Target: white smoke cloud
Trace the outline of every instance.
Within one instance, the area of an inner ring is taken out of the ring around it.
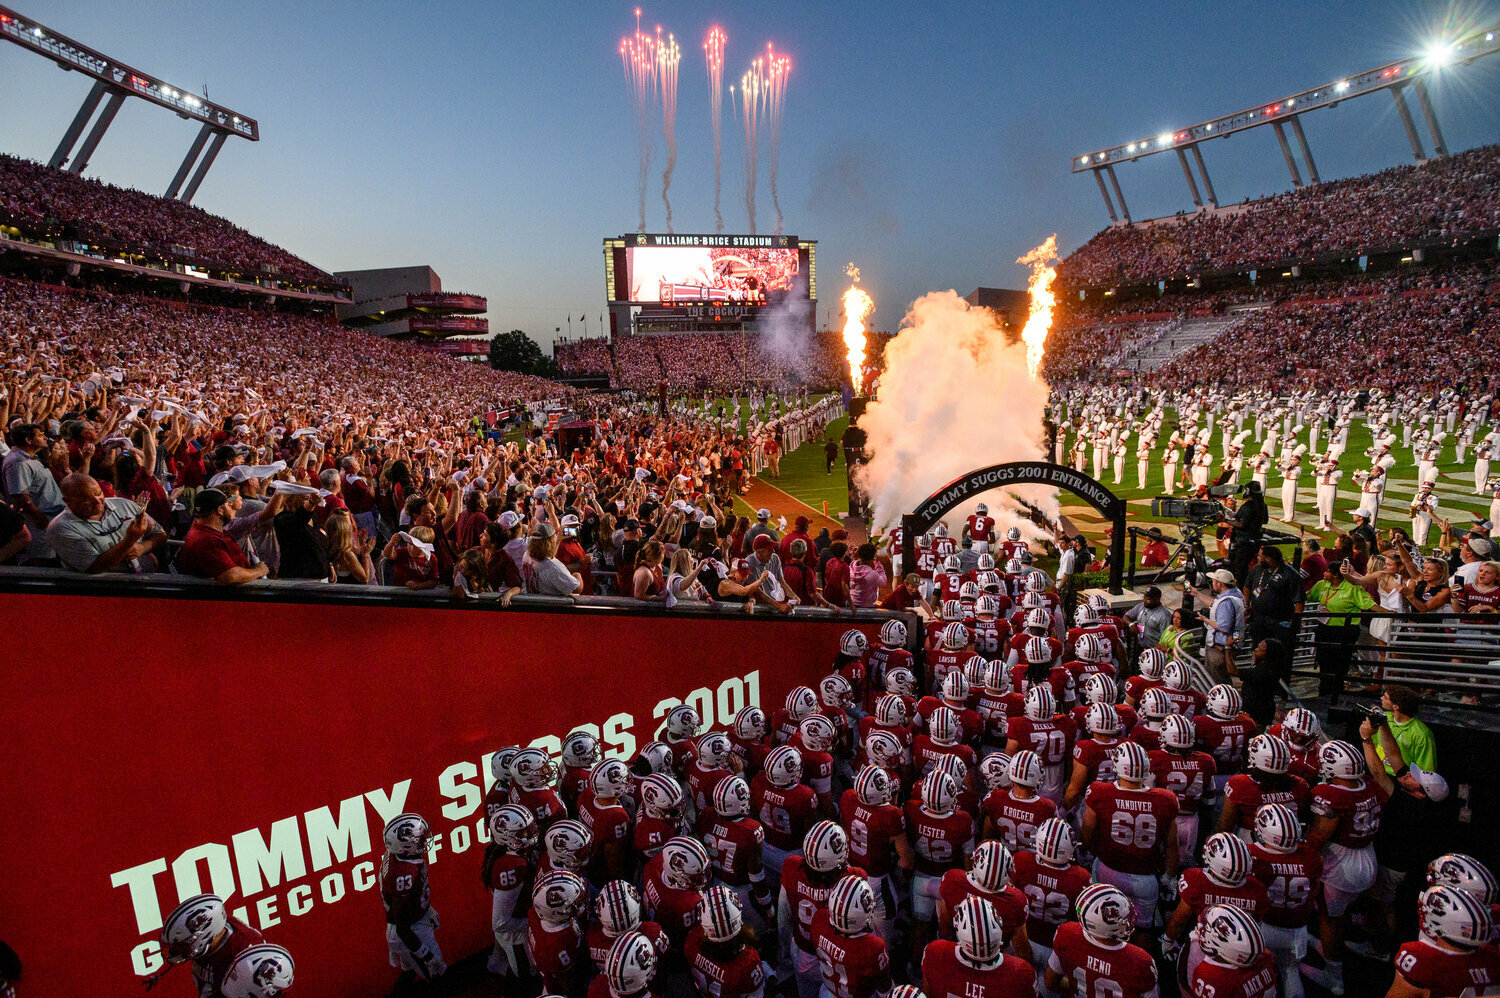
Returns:
[[[1049,389],[1042,380],[1028,376],[1024,343],[1009,342],[989,309],[972,309],[954,290],[927,293],[912,304],[897,335],[887,344],[877,400],[872,401],[858,425],[866,431],[869,460],[857,478],[872,500],[874,527],[885,531],[899,524],[900,517],[947,483],[978,468],[1011,461],[1046,460],[1043,416]],[[945,518],[951,527],[962,522],[979,500],[987,503],[1001,530],[1017,524],[1029,539],[1041,536],[1040,531],[1004,500],[1004,491],[1015,492],[1056,518],[1056,497],[1054,489],[1032,485],[988,492],[953,510]]]
[[[816,347],[812,330],[813,317],[811,300],[790,295],[778,303],[765,307],[757,314],[756,326],[760,333],[759,348],[785,367],[795,369]]]

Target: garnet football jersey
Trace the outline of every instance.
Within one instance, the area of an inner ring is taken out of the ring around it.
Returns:
[[[1024,716],[1010,719],[1008,723],[1007,739],[1016,741],[1022,749],[1029,749],[1037,753],[1044,767],[1060,771],[1070,755],[1071,744],[1076,732],[1071,718],[1065,715],[1058,715],[1048,720],[1036,721]]]
[[[1072,994],[1086,998],[1103,995],[1112,998],[1140,998],[1157,994],[1157,973],[1154,961],[1148,952],[1140,947],[1129,943],[1118,947],[1103,947],[1089,939],[1078,922],[1068,922],[1058,928],[1052,941],[1053,954],[1050,960],[1050,967],[1072,983]]]
[[[526,953],[542,979],[544,991],[549,994],[572,995],[580,992],[582,983],[592,970],[582,933],[577,923],[573,921],[559,927],[551,926],[541,920],[535,908],[529,912],[525,946]]]
[[[749,885],[752,866],[759,863],[765,838],[761,823],[751,818],[725,819],[713,814],[707,822],[702,838],[711,858],[715,877],[723,883],[734,886]]]
[[[1295,930],[1307,924],[1319,894],[1315,889],[1322,874],[1322,859],[1320,853],[1304,842],[1293,853],[1277,853],[1256,843],[1249,846],[1252,857],[1252,876],[1267,888],[1270,906],[1262,919],[1266,924]]]
[[[1013,854],[1021,850],[1032,849],[1039,824],[1057,815],[1058,805],[1049,798],[1038,795],[1029,799],[1023,800],[1016,797],[1012,788],[996,788],[986,796],[981,806],[982,811],[994,824],[1001,838]]]
[[[1387,796],[1380,786],[1370,781],[1361,781],[1359,785],[1352,788],[1330,783],[1322,784],[1312,790],[1311,811],[1317,817],[1337,817],[1338,825],[1330,841],[1348,849],[1360,849],[1372,842],[1379,828],[1382,806]]]
[[[839,880],[846,876],[867,877],[866,871],[852,864],[837,876],[827,878],[827,884],[816,884],[811,881],[803,857],[799,855],[790,855],[782,868],[781,886],[792,921],[793,936],[797,946],[805,952],[812,953],[814,949],[811,933],[814,914],[826,910],[828,897]]]
[[[1266,949],[1248,968],[1227,967],[1204,959],[1191,973],[1189,993],[1194,996],[1205,996],[1209,998],[1274,998],[1277,994],[1277,975],[1274,960]]]
[[[1194,867],[1182,871],[1178,880],[1178,894],[1181,901],[1186,902],[1196,918],[1208,908],[1217,905],[1230,905],[1242,909],[1258,921],[1263,921],[1270,908],[1270,902],[1267,889],[1261,882],[1252,877],[1239,886],[1232,887],[1216,883],[1203,868]]]
[[[1267,804],[1282,804],[1291,808],[1301,817],[1307,814],[1313,793],[1300,778],[1291,775],[1269,774],[1253,770],[1232,775],[1226,782],[1224,792],[1226,802],[1233,802],[1237,808],[1237,828],[1249,830],[1253,825],[1254,817],[1260,807]]]
[[[430,887],[428,877],[428,867],[425,859],[413,860],[401,859],[387,852],[383,858],[379,874],[380,892],[387,916],[387,923],[395,925],[409,924],[420,918],[429,908]]]
[[[817,803],[814,791],[803,783],[789,788],[780,788],[772,785],[763,772],[756,775],[751,784],[752,811],[762,826],[767,842],[782,850],[793,851],[801,848],[807,831],[816,819]]]
[[[1001,695],[987,689],[981,693],[976,710],[985,726],[981,739],[984,743],[1001,747],[1005,745],[1008,735],[1008,723],[1010,718],[1022,716],[1024,712],[1024,699],[1020,694],[1013,692]]]
[[[917,799],[907,801],[905,809],[906,829],[915,854],[916,872],[929,876],[939,877],[948,870],[961,865],[972,846],[973,824],[971,815],[959,809],[946,815],[935,815],[927,811]]]
[[[1196,750],[1183,752],[1158,749],[1148,752],[1154,785],[1171,791],[1177,796],[1180,814],[1198,814],[1202,809],[1205,796],[1209,796],[1217,770],[1213,759],[1208,753]]]
[[[228,921],[229,933],[215,950],[199,960],[191,961],[192,974],[200,994],[220,995],[219,987],[232,966],[236,957],[246,948],[265,942],[262,933],[230,915]]]
[[[1051,946],[1058,927],[1071,920],[1073,906],[1078,896],[1091,881],[1090,872],[1075,864],[1061,869],[1041,862],[1031,850],[1025,850],[1015,853],[1011,882],[1026,896],[1028,901],[1028,938],[1040,945]]]
[[[839,812],[842,824],[848,837],[850,862],[865,869],[873,877],[884,876],[892,871],[898,861],[893,841],[906,832],[902,809],[893,804],[873,806],[862,803],[854,790],[850,788],[841,796]]]
[[[585,944],[596,974],[603,974],[608,953],[616,938],[606,934],[601,923],[596,918],[589,926],[585,935]],[[642,921],[634,929],[647,936],[657,953],[658,957],[665,955],[671,947],[671,942],[667,934],[660,925],[652,921]]]
[[[891,990],[890,965],[887,945],[879,935],[868,931],[852,937],[844,935],[833,928],[829,912],[825,908],[814,913],[811,929],[814,951],[819,959],[823,980],[823,990],[838,998],[870,998],[877,994],[886,994]]]
[[[746,998],[750,995],[763,992],[765,981],[764,971],[760,955],[753,946],[744,946],[734,958],[724,962],[716,961],[702,952],[706,938],[702,925],[693,928],[684,947],[684,954],[699,994],[705,998]]]
[[[1118,741],[1105,743],[1090,739],[1083,739],[1076,743],[1073,750],[1074,767],[1081,765],[1088,774],[1085,786],[1096,781],[1111,782],[1115,779],[1115,771],[1113,753],[1120,746]]]
[[[944,874],[939,885],[939,894],[951,913],[960,903],[970,896],[976,896],[989,902],[1000,916],[1002,921],[1004,945],[1009,945],[1011,939],[1026,921],[1028,908],[1027,897],[1017,888],[1008,884],[996,893],[986,892],[970,882],[967,870],[955,869]]]
[[[1101,862],[1117,872],[1133,874],[1160,874],[1165,870],[1164,857],[1168,830],[1178,814],[1177,797],[1169,790],[1161,788],[1124,789],[1117,784],[1093,783],[1085,794],[1085,806],[1095,812],[1098,831],[1095,843],[1095,852]]]
[[[928,944],[922,955],[921,972],[926,985],[922,991],[931,998],[1031,998],[1035,995],[1035,971],[1028,962],[1007,954],[995,967],[983,970],[972,968],[959,961],[955,941],[938,940]]]
[[[990,620],[976,620],[972,630],[974,638],[975,652],[988,659],[995,659],[1002,655],[1009,642],[1011,635],[1010,625],[1003,619],[994,619]]]
[[[1124,734],[1129,732],[1137,725],[1139,718],[1135,709],[1125,704],[1115,704],[1114,708],[1120,720],[1120,731]],[[1085,720],[1090,704],[1081,703],[1071,709],[1070,714],[1073,720],[1077,731],[1082,732],[1086,730]],[[1082,683],[1078,683],[1077,688],[1082,690]]]
[[[642,876],[642,916],[657,922],[667,933],[674,948],[680,948],[685,942],[687,934],[697,922],[697,910],[703,896],[699,891],[688,888],[676,888],[667,884],[663,875],[664,857],[659,853],[647,863]]]
[[[722,780],[730,776],[730,770],[721,768],[713,769],[705,768],[699,760],[695,758],[686,766],[686,788],[688,796],[692,801],[695,811],[702,811],[712,806],[712,795],[714,790]]]
[[[1046,681],[1051,688],[1055,699],[1059,706],[1076,698],[1072,674],[1058,663],[1050,667]],[[1027,678],[1028,663],[1022,662],[1012,666],[1011,673],[1012,688],[1024,697],[1033,685]]]
[[[1486,946],[1471,952],[1455,952],[1439,948],[1427,940],[1420,938],[1400,946],[1395,962],[1396,969],[1406,981],[1414,987],[1428,989],[1433,997],[1500,995],[1500,952],[1493,946]]]
[[[1248,714],[1242,713],[1232,720],[1220,720],[1207,715],[1198,715],[1192,719],[1197,734],[1198,748],[1209,753],[1215,758],[1218,774],[1227,776],[1243,771],[1249,740],[1258,733],[1258,727]]]

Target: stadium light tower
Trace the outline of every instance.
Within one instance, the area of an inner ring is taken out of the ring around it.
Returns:
[[[134,96],[169,109],[184,119],[199,121],[202,126],[164,196],[190,202],[226,140],[231,134],[258,142],[258,122],[108,57],[9,8],[0,5],[0,37],[52,60],[65,70],[79,70],[96,80],[47,165],[81,174],[126,98]],[[83,142],[75,151],[78,140],[105,98],[109,97]]]
[[[1437,40],[1422,53],[1243,110],[1145,138],[1072,157],[1071,172],[1092,171],[1112,222],[1128,224],[1132,221],[1114,166],[1160,153],[1175,152],[1195,206],[1219,206],[1200,148],[1201,142],[1268,125],[1274,129],[1294,186],[1301,187],[1304,182],[1285,132],[1290,127],[1311,183],[1322,182],[1299,118],[1315,109],[1336,107],[1341,101],[1389,90],[1418,163],[1427,157],[1404,93],[1409,87],[1414,92],[1437,157],[1449,154],[1426,85],[1426,79],[1443,68],[1467,66],[1478,59],[1500,51],[1499,26],[1475,30],[1453,40]],[[1191,154],[1196,172],[1190,167],[1187,155]]]

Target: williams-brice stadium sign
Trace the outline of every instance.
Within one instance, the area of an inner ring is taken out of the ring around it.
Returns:
[[[793,235],[700,234],[630,233],[621,238],[627,245],[650,247],[727,248],[797,248],[799,239]]]
[[[1126,503],[1104,485],[1090,476],[1066,466],[1044,462],[1014,462],[978,469],[947,484],[917,505],[914,511],[902,517],[902,566],[915,566],[914,549],[916,537],[929,531],[945,513],[962,503],[975,499],[981,494],[998,488],[1026,484],[1040,484],[1066,490],[1081,498],[1112,523],[1113,529],[1110,547],[1110,592],[1120,593],[1123,574]]]

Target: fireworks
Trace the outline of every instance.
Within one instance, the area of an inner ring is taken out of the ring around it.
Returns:
[[[740,105],[746,140],[746,205],[750,233],[756,233],[756,208],[755,197],[758,178],[758,152],[762,130],[765,134],[770,188],[777,213],[776,233],[781,234],[783,225],[778,196],[779,153],[781,126],[785,107],[786,89],[791,69],[790,57],[776,54],[769,42],[766,55],[752,61],[750,68],[741,78]]]
[[[724,228],[720,205],[722,137],[721,123],[723,58],[727,37],[720,27],[714,26],[708,34],[704,47],[709,83],[712,130],[714,149],[714,208],[716,232],[722,232]]]
[[[654,122],[659,72],[656,39],[642,32],[639,26],[640,8],[635,9],[637,23],[636,33],[621,40],[619,49],[627,87],[635,113],[639,147],[638,193],[639,207],[639,232],[646,230],[645,198],[653,149]],[[674,64],[674,110],[675,114],[675,68]]]
[[[849,367],[851,384],[857,392],[860,388],[866,348],[866,332],[863,320],[874,310],[873,300],[858,284],[860,277],[860,269],[850,262],[844,270],[854,283],[842,296],[842,300],[846,318],[843,333]]]
[[[667,148],[667,162],[662,175],[662,198],[665,207],[667,233],[673,233],[672,214],[669,190],[677,156],[677,146],[675,132],[677,97],[678,66],[680,62],[680,50],[673,35],[669,34],[664,43],[660,37],[660,27],[657,31],[657,67],[662,108],[663,135]]]
[[[1028,289],[1030,296],[1030,307],[1028,319],[1022,333],[1022,339],[1026,346],[1026,359],[1029,376],[1036,378],[1045,352],[1045,342],[1051,325],[1055,296],[1050,287],[1056,275],[1055,264],[1057,260],[1055,233],[1042,244],[1018,259],[1017,263],[1029,265],[1032,269]]]

